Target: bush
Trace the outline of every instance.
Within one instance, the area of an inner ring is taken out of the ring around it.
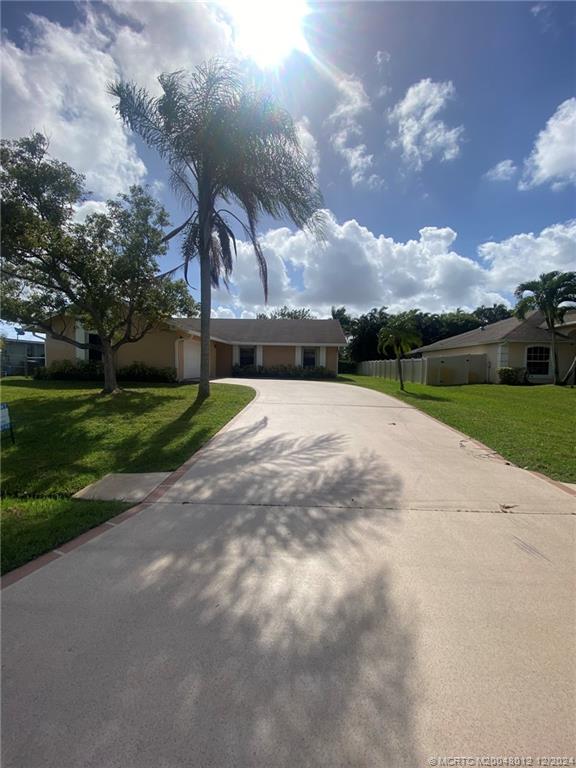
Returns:
[[[174,383],[177,381],[176,370],[170,367],[160,368],[148,365],[142,362],[135,362],[130,365],[119,369],[117,373],[117,377],[119,381],[149,382],[153,383]]]
[[[34,378],[48,380],[104,381],[103,364],[99,361],[76,361],[62,360],[54,362],[46,368],[38,368],[34,373]],[[130,365],[119,369],[116,374],[119,381],[125,381],[159,383],[176,383],[176,372],[174,368],[160,368],[148,365],[142,362],[135,362]]]
[[[34,374],[34,378],[40,379],[59,380],[82,380],[91,381],[104,380],[103,367],[101,361],[80,361],[60,360],[54,362],[47,367],[38,369]]]
[[[340,374],[353,374],[357,373],[357,363],[351,361],[345,360],[339,360],[338,366],[338,370]]]
[[[497,370],[500,384],[508,385],[521,385],[526,383],[526,372],[524,368],[502,367]]]
[[[282,365],[265,367],[263,366],[246,366],[234,365],[232,369],[232,376],[251,377],[274,378],[313,379],[330,379],[335,378],[336,374],[332,371],[324,367],[302,367]]]

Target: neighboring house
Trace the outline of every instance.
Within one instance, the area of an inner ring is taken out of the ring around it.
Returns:
[[[211,377],[222,377],[231,375],[233,365],[324,367],[336,373],[338,369],[338,349],[347,343],[338,320],[242,319],[215,319],[211,319]],[[134,362],[140,362],[159,367],[175,368],[179,380],[197,379],[200,371],[200,318],[173,318],[150,332],[140,341],[122,346],[117,352],[117,366],[122,367]],[[46,365],[58,360],[97,360],[100,356],[98,349],[82,350],[68,343],[46,336]],[[62,317],[58,332],[84,343],[92,339],[97,342],[97,337],[70,320]]]
[[[15,375],[31,375],[35,367],[43,366],[45,361],[45,345],[43,341],[33,341],[22,339],[10,339],[3,337],[0,353],[0,370],[2,376]]]
[[[412,350],[411,355],[419,355],[428,360],[445,360],[449,362],[451,357],[471,356],[485,368],[485,381],[498,383],[498,369],[505,367],[524,368],[531,383],[551,383],[554,378],[554,364],[552,352],[552,334],[546,327],[543,315],[539,310],[528,314],[524,320],[513,317]],[[567,372],[576,352],[576,310],[570,310],[566,312],[563,324],[557,327],[558,361],[561,376]],[[476,357],[480,355],[484,357],[483,361]],[[453,383],[448,381],[439,383]]]

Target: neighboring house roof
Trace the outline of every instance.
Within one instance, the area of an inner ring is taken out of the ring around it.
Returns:
[[[478,345],[506,342],[550,343],[552,336],[551,332],[545,327],[543,313],[535,311],[528,314],[525,319],[521,320],[516,316],[494,323],[412,350],[411,354],[437,350],[460,348]],[[557,336],[560,341],[570,341],[572,340],[557,331]]]
[[[566,327],[571,327],[576,325],[576,309],[570,309],[565,312],[563,322],[558,326],[560,330]]]
[[[346,340],[339,321],[332,319],[323,320],[313,319],[298,320],[288,319],[229,319],[213,318],[210,322],[212,339],[231,344],[304,345],[346,345]],[[200,334],[200,318],[172,318],[171,325],[189,333]]]

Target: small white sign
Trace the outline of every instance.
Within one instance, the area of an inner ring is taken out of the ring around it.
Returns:
[[[11,426],[10,417],[8,406],[8,403],[0,403],[0,431],[10,430]]]

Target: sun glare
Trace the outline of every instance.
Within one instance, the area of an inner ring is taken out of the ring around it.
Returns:
[[[226,6],[232,16],[236,34],[237,44],[242,54],[248,56],[263,69],[277,65],[295,50],[307,52],[308,46],[302,31],[302,22],[309,10],[306,0],[228,0]]]

